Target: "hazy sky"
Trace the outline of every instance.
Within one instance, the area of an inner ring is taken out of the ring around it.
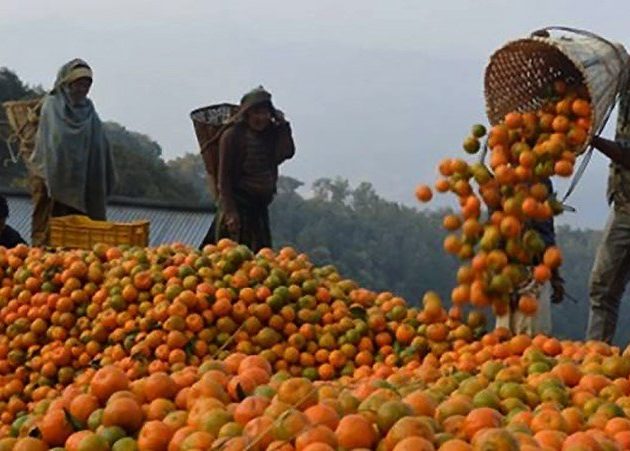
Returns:
[[[415,206],[412,192],[418,182],[434,183],[436,163],[443,157],[457,155],[471,124],[485,120],[482,86],[484,68],[491,53],[505,42],[547,25],[563,25],[585,28],[626,44],[630,42],[627,1],[531,0],[524,2],[492,0],[392,0],[240,1],[158,1],[0,0],[0,64],[15,70],[24,81],[49,87],[60,64],[76,56],[86,59],[96,72],[91,95],[103,120],[114,120],[159,142],[167,159],[198,149],[188,114],[193,108],[226,101],[237,103],[243,93],[261,83],[273,93],[276,105],[291,119],[299,152],[281,171],[308,183],[322,176],[343,176],[354,182],[371,181],[382,196]],[[583,227],[602,228],[608,210],[604,197],[607,161],[596,154],[570,203],[579,211],[562,220]]]

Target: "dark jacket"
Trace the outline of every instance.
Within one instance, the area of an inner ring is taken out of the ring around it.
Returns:
[[[0,233],[0,246],[7,248],[11,248],[15,247],[19,244],[26,244],[25,240],[21,237],[19,233],[9,225],[5,225],[4,229]]]
[[[259,133],[251,131],[244,122],[239,122],[224,132],[219,143],[219,170],[218,175],[219,207],[224,211],[235,211],[237,198],[247,198],[265,205],[271,202],[271,196],[275,193],[278,174],[278,166],[284,161],[291,158],[296,153],[289,123],[285,122],[277,125],[273,124],[264,131]],[[250,158],[252,150],[249,144],[252,140],[252,135],[264,149],[265,158]],[[257,177],[249,183],[244,183],[243,177],[253,177],[252,172],[262,174],[262,177]],[[257,191],[271,194],[257,200]],[[250,189],[257,184],[265,184],[258,190]]]

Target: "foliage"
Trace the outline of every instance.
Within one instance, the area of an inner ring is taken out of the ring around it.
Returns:
[[[437,212],[424,213],[380,198],[369,183],[362,183],[355,189],[350,189],[348,181],[339,179],[318,179],[313,186],[315,196],[311,199],[304,199],[296,192],[280,192],[272,207],[272,224],[277,246],[291,245],[309,254],[317,264],[334,263],[342,273],[347,274],[374,290],[390,290],[405,296],[410,302],[417,301],[422,292],[430,288],[447,292],[451,283],[450,276],[455,271],[455,261],[441,252],[441,238],[443,234],[439,228],[440,216]],[[444,268],[439,274],[432,274],[430,287],[424,274],[434,273],[434,267]],[[294,179],[284,178],[283,184],[299,185]]]
[[[115,195],[158,200],[175,203],[191,204],[191,193],[199,193],[202,201],[208,201],[208,195],[202,195],[208,190],[199,190],[199,183],[191,181],[197,174],[191,175],[186,166],[179,164],[177,160],[172,164],[168,164],[163,160],[161,147],[147,136],[136,132],[129,131],[120,125],[109,121],[104,126],[112,147],[118,181],[115,191]]]
[[[365,182],[352,189],[347,181],[342,179],[319,179],[313,185],[314,198],[306,199],[296,192],[302,182],[281,176],[280,184],[282,188],[272,206],[272,225],[275,247],[291,245],[308,254],[319,264],[333,263],[344,274],[357,280],[361,285],[376,290],[390,290],[405,297],[410,303],[417,303],[427,290],[436,290],[447,301],[453,286],[457,262],[442,250],[442,243],[445,233],[441,225],[442,213],[405,207],[381,198],[376,194],[371,184]],[[562,269],[567,291],[576,302],[568,298],[561,304],[552,306],[554,335],[570,338],[583,338],[588,318],[588,281],[597,245],[601,237],[601,232],[573,229],[567,226],[559,226],[556,231],[559,244],[563,251],[565,264]],[[630,338],[627,301],[621,311],[617,337],[617,342],[626,343]]]
[[[180,157],[167,161],[167,168],[170,174],[177,179],[184,181],[189,185],[191,190],[187,194],[189,197],[191,192],[196,195],[200,202],[208,203],[212,201],[205,169],[201,156],[198,154],[187,153]]]

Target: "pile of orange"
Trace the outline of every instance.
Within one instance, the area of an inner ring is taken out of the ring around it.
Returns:
[[[458,305],[446,311],[436,293],[426,293],[418,309],[389,293],[373,293],[340,276],[333,267],[317,267],[288,247],[276,253],[265,249],[257,255],[227,240],[198,252],[178,244],[153,249],[96,247],[93,251],[45,251],[21,246],[11,250],[0,249],[0,450],[37,450],[58,447],[68,450],[322,450],[339,449],[420,450],[505,449],[626,449],[630,444],[630,358],[618,349],[598,342],[578,343],[542,336],[513,336],[503,328],[484,334],[485,316],[474,310],[464,317]]]
[[[544,283],[563,260],[557,247],[545,248],[531,224],[560,212],[544,181],[551,176],[569,176],[589,129],[590,107],[583,88],[556,83],[554,97],[536,113],[510,113],[489,134],[490,165],[455,159],[441,163],[438,190],[457,194],[462,212],[444,217],[444,225],[451,233],[444,247],[466,262],[459,270],[448,312],[436,292],[425,293],[418,308],[389,292],[374,293],[341,276],[333,266],[318,267],[291,248],[253,252],[226,239],[201,251],[177,244],[149,249],[96,246],[92,251],[60,250],[53,252],[22,246],[9,250],[0,247],[0,451],[66,450],[71,451],[173,451],[186,450],[319,451],[376,449],[381,451],[442,450],[630,450],[630,352],[598,342],[562,341],[552,337],[516,335],[500,328],[486,334],[484,315],[477,309],[464,314],[464,305],[492,306],[498,314],[507,306],[507,296],[528,276]],[[465,152],[478,153],[486,129],[476,125],[464,143]],[[536,299],[522,297],[518,307],[527,314],[536,312]],[[417,198],[429,201],[433,193],[428,187],[418,187]],[[481,212],[484,204],[492,213]]]
[[[116,364],[97,369],[88,368],[56,396],[36,401],[11,424],[0,428],[0,450],[40,450],[51,449],[113,451],[142,450],[306,450],[369,449],[402,451],[421,450],[621,450],[630,448],[630,360],[616,349],[601,343],[577,343],[545,337],[510,336],[505,330],[497,330],[472,343],[462,344],[438,357],[431,352],[422,362],[414,361],[397,368],[381,363],[331,381],[314,381],[275,370],[263,356],[232,353],[224,361],[210,359],[198,366],[188,365],[170,373],[160,371],[134,380]]]
[[[538,111],[508,113],[503,121],[491,128],[486,144],[488,151],[487,160],[470,163],[461,158],[446,159],[438,165],[441,176],[434,186],[438,192],[450,192],[457,196],[460,208],[459,212],[444,217],[443,225],[450,233],[444,241],[444,249],[464,262],[457,276],[457,285],[452,294],[452,302],[456,305],[471,304],[477,307],[491,306],[499,316],[507,312],[510,295],[522,284],[532,279],[539,283],[546,283],[562,262],[562,254],[556,246],[548,247],[534,225],[551,219],[562,212],[563,208],[550,190],[549,180],[555,176],[568,177],[572,175],[577,156],[586,144],[591,126],[591,106],[587,90],[581,85],[568,86],[562,80],[553,85],[553,94]],[[487,133],[483,125],[475,125],[463,146],[465,153],[477,153],[481,147],[480,139]],[[537,309],[536,299],[527,296],[519,300],[519,307],[525,314],[534,314]],[[427,203],[432,197],[431,188],[422,184],[415,192],[419,200]]]
[[[263,357],[272,369],[314,380],[331,380],[381,363],[393,367],[422,359],[429,352],[439,355],[482,334],[484,319],[476,313],[465,319],[458,308],[447,313],[436,293],[426,293],[422,308],[412,307],[391,293],[376,293],[359,287],[353,281],[341,278],[334,267],[315,267],[306,256],[286,247],[277,253],[265,249],[256,255],[226,239],[199,252],[180,245],[164,246],[154,249],[97,247],[92,251],[49,251],[21,246],[11,250],[0,249],[0,423],[9,424],[30,407],[30,403],[55,396],[85,370],[114,364],[132,380],[159,372],[171,373],[215,359],[223,359],[235,352]]]

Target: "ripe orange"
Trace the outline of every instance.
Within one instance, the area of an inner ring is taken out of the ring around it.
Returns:
[[[502,415],[494,409],[487,407],[481,407],[473,410],[467,415],[464,421],[462,431],[465,436],[470,440],[472,439],[477,432],[483,429],[494,428],[499,427],[502,422]]]
[[[519,311],[526,315],[531,316],[535,315],[538,310],[538,303],[537,299],[532,296],[524,295],[519,298],[518,307]]]
[[[551,278],[551,269],[547,266],[544,264],[540,264],[542,265],[537,265],[534,269],[533,274],[534,278],[537,282],[542,283],[549,281]]]
[[[443,225],[446,230],[453,231],[458,229],[461,225],[461,220],[458,216],[454,215],[448,215],[444,217],[443,221]]]
[[[591,107],[589,102],[585,100],[581,99],[575,99],[571,105],[571,110],[576,116],[585,117],[590,117],[591,113]]]
[[[372,425],[364,416],[357,414],[353,414],[342,417],[335,431],[339,446],[349,449],[358,448],[371,448],[376,444],[378,437]]]
[[[570,127],[570,120],[565,116],[560,114],[556,116],[552,122],[552,129],[556,132],[565,133],[569,131]]]
[[[416,187],[415,195],[416,193],[416,198],[421,202],[428,202],[433,198],[432,193],[430,188],[426,185],[420,185]]]
[[[562,263],[562,256],[561,252],[557,246],[549,246],[545,251],[543,257],[543,262],[548,268],[555,269],[560,267]]]
[[[450,184],[448,180],[443,178],[436,180],[435,187],[436,191],[443,193],[447,192],[450,188]]]
[[[564,177],[568,177],[572,175],[573,173],[573,165],[570,161],[560,160],[556,162],[554,166],[554,170],[555,174]]]

